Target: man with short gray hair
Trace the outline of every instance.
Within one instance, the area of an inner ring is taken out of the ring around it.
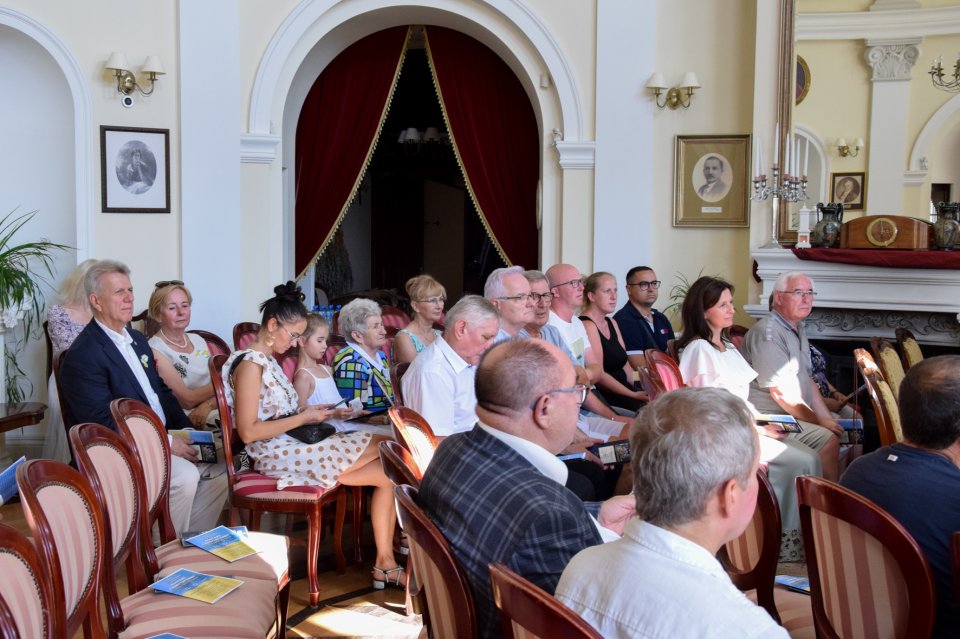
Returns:
[[[523,267],[515,265],[510,267],[496,269],[489,275],[484,288],[484,297],[495,305],[500,314],[501,320],[500,330],[495,340],[495,344],[514,337],[528,337],[524,327],[533,320],[535,303],[532,296],[530,283],[524,275]]]
[[[620,540],[583,550],[570,561],[561,578],[554,595],[586,620],[605,637],[788,637],[787,632],[735,587],[714,555],[729,541],[740,536],[754,515],[758,488],[759,444],[752,414],[745,402],[722,388],[684,388],[664,395],[641,412],[631,431],[631,450],[637,518],[629,521]]]
[[[495,306],[485,299],[475,295],[467,295],[457,302],[446,314],[444,322],[445,330],[442,337],[429,345],[415,358],[401,380],[404,404],[422,415],[430,425],[435,435],[442,437],[470,430],[476,422],[476,397],[474,391],[474,377],[477,363],[482,355],[493,342],[499,330],[500,320]]]

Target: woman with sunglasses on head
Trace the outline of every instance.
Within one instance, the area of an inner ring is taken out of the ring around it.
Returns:
[[[300,290],[292,281],[274,288],[275,295],[259,306],[262,313],[261,328],[248,348],[231,354],[222,371],[228,402],[234,412],[236,430],[258,472],[276,478],[278,489],[305,485],[331,488],[337,483],[354,486],[372,486],[371,515],[377,555],[372,577],[374,588],[383,588],[387,583],[405,587],[406,574],[393,557],[393,541],[396,519],[391,484],[380,465],[377,443],[384,438],[364,431],[338,432],[314,444],[307,444],[287,434],[291,429],[336,417],[336,410],[332,404],[298,406],[298,393],[273,357],[274,353],[281,354],[297,344],[307,329],[308,316]]]
[[[210,354],[205,340],[198,335],[186,332],[191,320],[192,295],[181,280],[158,281],[148,303],[148,316],[159,323],[159,330],[149,340],[160,377],[171,390],[193,425],[199,429],[216,417],[217,406],[210,378],[208,364]]]
[[[433,327],[443,316],[446,295],[444,287],[430,275],[423,274],[407,280],[405,287],[413,313],[411,322],[404,328],[398,331],[393,342],[391,356],[391,363],[396,364],[410,362],[427,346],[440,336],[441,332]]]

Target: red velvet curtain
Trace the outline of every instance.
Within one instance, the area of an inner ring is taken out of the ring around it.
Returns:
[[[317,79],[307,96],[301,111],[296,134],[295,205],[295,267],[299,276],[319,254],[332,237],[355,191],[375,144],[401,64],[406,45],[407,26],[379,31],[351,45],[330,62]]]
[[[487,230],[504,259],[510,263],[532,268],[538,264],[538,249],[536,221],[536,194],[539,175],[539,140],[537,124],[528,96],[513,72],[494,52],[473,38],[446,28],[431,26],[425,28],[428,52],[448,125],[475,204]]]

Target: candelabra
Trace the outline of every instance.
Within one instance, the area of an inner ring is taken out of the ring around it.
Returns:
[[[955,93],[960,91],[960,57],[959,55],[957,61],[954,66],[952,75],[945,76],[943,69],[942,58],[938,57],[931,66],[929,72],[934,86],[942,90]]]
[[[772,219],[770,240],[760,248],[779,248],[778,234],[780,207],[780,202],[806,202],[808,198],[807,193],[808,180],[806,175],[800,176],[785,174],[781,178],[778,165],[774,164],[771,170],[772,176],[772,183],[768,185],[767,174],[756,175],[753,179],[754,194],[751,199],[757,201],[772,200]]]

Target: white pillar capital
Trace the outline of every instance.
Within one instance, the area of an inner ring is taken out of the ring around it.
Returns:
[[[867,49],[865,55],[866,60],[873,70],[872,82],[889,81],[909,81],[911,77],[911,71],[920,56],[920,38],[912,38],[908,39],[888,40],[866,40]]]

